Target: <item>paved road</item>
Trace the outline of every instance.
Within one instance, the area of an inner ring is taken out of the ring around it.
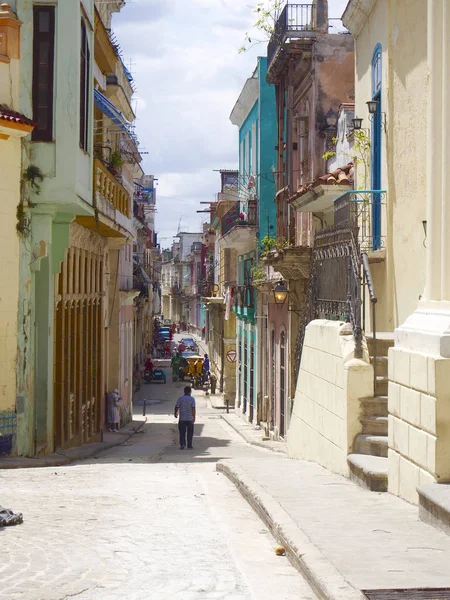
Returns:
[[[259,457],[262,462],[268,456],[266,451],[250,447],[208,406],[203,392],[197,392],[198,412],[193,451],[179,450],[175,420],[172,415],[174,398],[181,392],[182,384],[171,384],[169,376],[167,385],[144,385],[136,398],[135,413],[142,412],[143,399],[161,402],[149,405],[150,414],[142,432],[136,435],[125,445],[109,450],[98,457],[69,467],[0,471],[1,504],[24,513],[25,522],[21,526],[0,530],[0,600],[64,600],[74,597],[80,600],[173,600],[222,599],[226,600],[313,599],[314,595],[285,557],[275,556],[273,538],[230,482],[214,468],[220,458]]]

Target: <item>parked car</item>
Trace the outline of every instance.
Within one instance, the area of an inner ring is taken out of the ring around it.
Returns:
[[[183,344],[186,350],[187,350],[191,349],[196,351],[197,349],[197,344],[193,337],[184,337],[179,341],[179,345]]]

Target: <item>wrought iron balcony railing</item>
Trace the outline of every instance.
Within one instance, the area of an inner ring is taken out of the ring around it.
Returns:
[[[350,227],[358,226],[358,242],[362,252],[368,252],[378,250],[384,247],[385,243],[385,236],[382,229],[383,213],[386,202],[386,190],[349,190],[337,197],[334,203],[334,222],[335,226],[347,225]]]
[[[304,3],[300,4],[289,4],[284,7],[277,21],[271,38],[268,44],[267,51],[267,57],[269,67],[276,53],[278,47],[282,45],[291,32],[311,32],[316,30],[315,6],[311,3]]]
[[[221,235],[224,236],[236,227],[255,227],[257,224],[257,208],[256,201],[249,201],[247,213],[242,212],[241,209],[240,202],[236,202],[234,206],[221,218]]]

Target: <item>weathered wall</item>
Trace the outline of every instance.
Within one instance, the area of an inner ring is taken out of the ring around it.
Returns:
[[[372,125],[368,117],[366,102],[372,98],[372,56],[378,43],[382,48],[382,86],[381,109],[386,115],[386,131],[382,131],[382,179],[381,188],[387,190],[386,205],[382,207],[382,234],[385,238],[385,260],[371,265],[375,290],[378,297],[377,312],[377,328],[381,331],[391,331],[405,320],[414,310],[424,287],[425,249],[422,221],[426,219],[425,208],[426,146],[423,142],[426,138],[427,69],[426,58],[426,1],[396,2],[392,0],[377,0],[368,21],[355,41],[356,51],[356,98],[355,115],[364,118],[363,127],[368,128],[368,135],[372,135]],[[371,189],[370,171],[365,178],[361,164],[357,169],[357,187]]]
[[[348,476],[347,456],[351,453],[355,436],[362,431],[359,419],[360,406],[359,399],[373,395],[373,369],[367,360],[354,359],[354,340],[352,335],[340,335],[345,323],[322,320],[314,320],[307,326],[292,415],[287,437],[288,456],[314,461],[335,472]]]
[[[2,261],[0,261],[0,279],[1,283],[0,300],[0,415],[5,411],[14,411],[16,399],[16,368],[17,346],[17,317],[19,293],[19,239],[16,229],[16,209],[20,196],[21,160],[21,144],[20,139],[10,138],[6,140],[0,139],[0,162],[2,173],[0,180],[0,238],[2,246]],[[0,77],[7,70],[0,68]]]

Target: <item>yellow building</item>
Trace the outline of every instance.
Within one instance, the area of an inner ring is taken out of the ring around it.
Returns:
[[[18,82],[20,71],[20,41],[21,23],[7,5],[3,4],[0,8],[0,161],[1,168],[0,187],[0,236],[3,260],[0,265],[0,279],[2,283],[0,297],[0,453],[8,454],[15,450],[16,422],[16,367],[18,339],[19,268],[19,228],[28,226],[19,208],[26,201],[23,196],[21,157],[21,139],[29,135],[33,128],[32,121],[24,115],[19,113]]]

